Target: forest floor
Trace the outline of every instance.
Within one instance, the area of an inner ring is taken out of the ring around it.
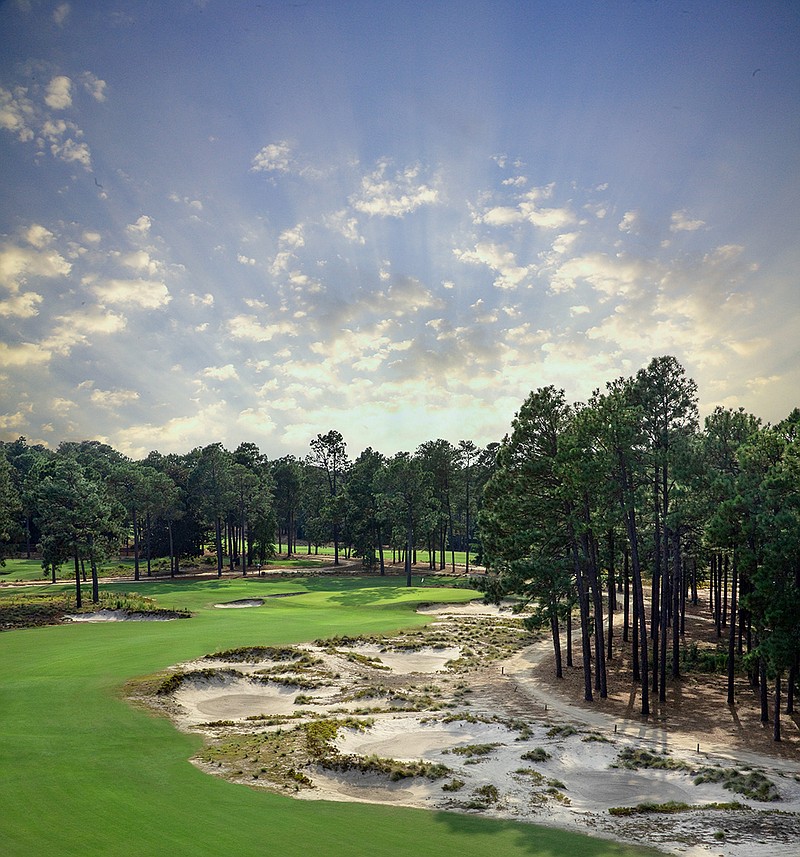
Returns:
[[[760,724],[758,701],[747,681],[739,686],[737,706],[726,706],[725,676],[692,673],[670,683],[665,706],[651,700],[653,715],[643,721],[624,655],[611,660],[608,699],[584,704],[581,668],[567,668],[562,681],[555,678],[550,640],[533,640],[510,610],[474,603],[423,608],[436,618],[425,628],[388,637],[337,638],[305,646],[216,653],[129,686],[129,696],[172,717],[179,728],[203,734],[206,746],[193,761],[199,768],[232,781],[301,798],[370,802],[474,813],[571,829],[635,844],[647,844],[672,854],[762,857],[800,855],[800,734],[796,718],[783,717],[784,741],[774,744],[770,727]],[[715,630],[698,611],[689,619],[694,640],[716,642]]]

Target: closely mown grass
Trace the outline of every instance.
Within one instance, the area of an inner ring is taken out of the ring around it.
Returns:
[[[0,839],[4,856],[15,857],[44,854],[50,857],[161,857],[203,857],[222,854],[261,857],[266,849],[283,857],[303,857],[312,849],[316,857],[346,857],[365,849],[374,857],[445,857],[460,852],[476,857],[566,857],[579,852],[584,857],[640,857],[653,851],[533,825],[387,806],[296,801],[210,776],[187,762],[202,749],[201,737],[177,731],[170,722],[131,705],[123,696],[122,686],[135,676],[164,676],[169,665],[202,657],[205,653],[250,646],[286,646],[331,635],[382,633],[425,624],[428,620],[412,612],[418,602],[431,600],[431,589],[405,588],[396,579],[319,577],[275,581],[251,577],[234,580],[143,581],[136,590],[164,608],[191,610],[192,620],[176,622],[73,624],[31,628],[0,634],[1,696],[0,712]],[[215,602],[301,590],[302,597],[272,599],[258,610],[215,610]],[[459,601],[476,595],[472,591],[436,590],[436,601]],[[131,584],[107,584],[103,591],[115,594],[126,591]],[[10,597],[0,590],[0,603]]]

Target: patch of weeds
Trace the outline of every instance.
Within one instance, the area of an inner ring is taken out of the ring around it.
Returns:
[[[532,784],[537,785],[543,784],[545,781],[545,777],[539,772],[531,768],[519,768],[514,771],[515,774],[529,777]]]
[[[571,736],[577,734],[578,730],[571,725],[565,725],[561,726],[554,726],[549,729],[546,735],[551,738],[566,738]]]
[[[536,747],[531,750],[526,752],[521,755],[521,758],[526,761],[537,762],[545,762],[551,758],[551,754],[541,747]]]
[[[256,663],[262,661],[275,661],[298,660],[306,654],[292,647],[254,646],[244,646],[220,651],[204,656],[208,660],[221,660],[233,662],[239,662]]]
[[[477,788],[473,791],[471,800],[464,805],[464,808],[471,809],[485,809],[494,804],[499,800],[499,792],[495,785],[488,784]]]
[[[305,676],[292,674],[278,674],[276,675],[268,674],[253,677],[253,681],[263,684],[267,684],[271,683],[289,687],[294,687],[308,690],[318,688],[324,686],[324,683]]]
[[[293,702],[294,705],[308,705],[313,704],[314,698],[306,694],[298,694],[295,698]]]
[[[387,776],[391,781],[395,782],[408,778],[423,777],[433,781],[452,773],[448,767],[439,763],[432,763],[424,761],[406,762],[371,755],[366,757],[347,755],[334,754],[319,761],[320,765],[326,769],[338,771],[358,771],[364,774],[375,773]]]
[[[219,670],[213,669],[208,669],[194,670],[186,672],[179,671],[168,675],[161,681],[160,685],[156,688],[155,693],[159,695],[166,695],[174,692],[179,689],[184,682],[191,681],[210,681],[218,678],[233,677],[243,677],[243,674],[234,670]]]
[[[595,732],[591,732],[581,740],[586,743],[594,742],[603,743],[612,743],[610,739],[603,735]]]
[[[780,795],[774,783],[763,774],[756,771],[741,772],[733,768],[706,767],[699,770],[693,782],[697,785],[708,782],[721,784],[723,788],[751,799],[766,802],[772,802],[780,800]]]
[[[698,805],[692,805],[681,802],[672,801],[658,804],[647,802],[625,807],[612,807],[608,809],[609,814],[616,816],[628,816],[644,814],[674,814],[695,811],[725,811],[748,810],[747,806],[738,802],[720,803],[713,803]]]
[[[571,806],[571,799],[557,788],[552,786],[545,789],[545,794],[549,797],[566,806]]]
[[[477,756],[485,756],[493,752],[495,748],[503,745],[499,743],[488,743],[486,744],[473,744],[454,748],[450,751],[454,754],[463,756],[470,758]]]
[[[442,787],[442,791],[449,792],[455,792],[460,791],[466,783],[462,780],[454,778],[449,783],[445,783]]]
[[[336,752],[332,745],[338,732],[339,726],[338,721],[322,719],[303,724],[302,729],[305,733],[307,750],[313,758],[321,758]]]
[[[365,655],[361,653],[350,651],[335,651],[335,654],[351,662],[361,665],[367,666],[374,669],[389,671],[392,669],[382,662],[379,657]]]
[[[655,769],[668,770],[691,771],[693,767],[686,762],[669,758],[666,754],[652,753],[646,750],[638,749],[624,748],[618,755],[616,763],[610,767],[620,767],[633,770],[644,769]]]

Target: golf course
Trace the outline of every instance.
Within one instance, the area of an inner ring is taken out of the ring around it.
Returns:
[[[137,594],[152,597],[161,608],[191,611],[191,618],[170,621],[73,623],[8,631],[0,635],[0,820],[0,834],[5,855],[289,855],[453,855],[528,855],[532,857],[642,855],[655,852],[540,826],[479,817],[473,814],[426,811],[358,803],[299,801],[235,784],[201,772],[188,761],[201,747],[201,737],[178,732],[170,721],[136,707],[125,697],[125,682],[211,652],[244,646],[294,644],[329,636],[387,632],[423,625],[431,619],[414,611],[421,603],[467,601],[478,594],[465,589],[404,586],[398,577],[299,577],[143,582],[135,587]],[[264,598],[261,608],[246,610],[218,610],[215,603]],[[104,592],[126,592],[132,583],[104,583]],[[292,598],[269,597],[299,592]]]

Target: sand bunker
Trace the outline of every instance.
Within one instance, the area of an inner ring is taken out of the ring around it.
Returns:
[[[240,599],[229,602],[215,604],[214,607],[222,609],[235,608],[247,608],[263,606],[264,600],[259,598],[257,599]]]
[[[571,724],[569,704],[547,709],[526,674],[545,642],[533,645],[507,607],[494,612],[479,603],[424,608],[439,619],[427,628],[391,638],[373,638],[258,652],[226,653],[179,666],[181,681],[166,706],[180,727],[202,732],[209,744],[195,761],[202,769],[237,782],[307,799],[370,802],[465,812],[552,825],[634,843],[645,841],[675,854],[738,857],[763,857],[794,853],[800,833],[800,771],[763,757],[763,770],[780,791],[780,803],[763,803],[728,791],[718,782],[695,785],[693,773],[702,767],[731,767],[732,761],[670,745],[664,732],[654,741],[635,734],[616,734],[613,721],[583,724],[578,708]],[[697,807],[677,815],[610,816],[609,808],[671,802]],[[655,754],[667,751],[675,769],[627,768],[622,754],[643,748]],[[309,755],[308,736],[321,722],[334,731],[323,752]],[[702,804],[728,804],[733,800],[743,805],[739,810],[702,809]]]
[[[90,613],[70,614],[66,614],[64,618],[72,622],[109,622],[132,621],[170,621],[177,617],[167,615],[132,612],[121,610],[101,609]]]

